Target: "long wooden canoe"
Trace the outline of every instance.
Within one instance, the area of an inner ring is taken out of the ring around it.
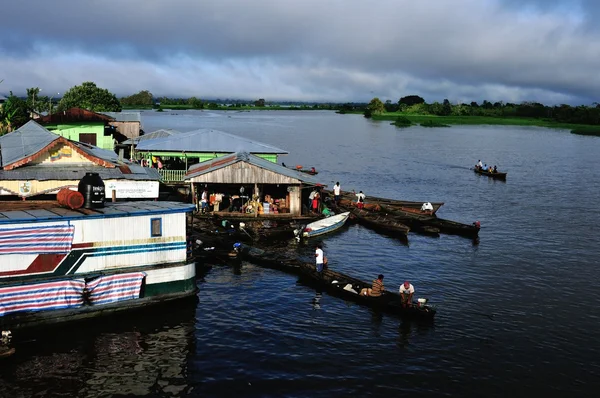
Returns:
[[[360,291],[364,288],[371,288],[371,284],[353,277],[328,269],[320,273],[316,272],[315,265],[310,263],[306,263],[299,260],[283,257],[276,253],[244,245],[241,245],[239,252],[241,258],[261,266],[280,270],[297,275],[300,279],[325,290],[328,294],[359,303],[366,306],[392,313],[404,318],[432,321],[436,313],[436,306],[428,304],[420,304],[414,300],[412,305],[402,306],[400,294],[386,290],[381,297],[360,296]]]
[[[477,174],[484,175],[493,178],[493,179],[506,180],[507,174],[506,172],[502,173],[503,172],[490,172],[478,169],[479,168],[473,168],[473,171]]]
[[[416,201],[412,201],[398,200],[379,197],[368,195],[366,199],[367,204],[382,205],[388,206],[388,207],[401,209],[404,208],[409,208],[415,211],[420,212],[423,205],[426,201],[420,202]],[[342,192],[341,198],[349,201],[356,202],[356,195],[351,192]],[[422,213],[424,214],[435,214],[444,203],[445,202],[430,202],[433,207],[433,211],[427,212]],[[328,191],[328,192],[333,199],[333,193]]]
[[[466,224],[450,220],[439,218],[434,215],[424,215],[401,211],[385,206],[381,206],[381,211],[394,215],[400,220],[412,228],[417,225],[438,228],[441,233],[457,235],[473,238],[478,236],[480,229],[479,223],[475,222],[472,224]]]

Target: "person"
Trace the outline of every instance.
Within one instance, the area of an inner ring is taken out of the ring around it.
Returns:
[[[322,243],[321,245],[320,243],[316,245],[315,255],[316,261],[316,271],[320,273],[323,271],[324,263],[324,257],[325,259],[324,253],[322,249]]]
[[[493,170],[492,166],[490,165],[487,171],[491,173]]]
[[[406,281],[400,286],[399,291],[399,293],[401,297],[402,305],[404,307],[412,305],[412,298],[414,294],[415,290],[413,285],[408,281]]]
[[[365,206],[364,205],[365,194],[361,191],[358,192],[360,193],[356,194],[357,198],[357,202],[356,207],[360,209],[361,209]]]
[[[311,167],[311,169],[310,169],[312,174],[316,174],[316,170],[315,167]]]
[[[339,205],[340,196],[341,194],[341,189],[339,181],[338,183],[337,181],[333,188],[334,194],[334,201],[337,207],[337,205]]]
[[[360,291],[360,295],[365,296],[377,297],[381,296],[383,292],[385,289],[383,281],[385,275],[379,274],[377,279],[373,280],[372,287],[370,288],[364,288]]]
[[[481,170],[483,166],[482,162],[480,161],[482,160],[478,160],[477,166],[479,170]]]
[[[493,173],[497,173],[497,167],[495,164],[493,168]]]
[[[208,192],[206,188],[205,188],[202,193],[201,198],[201,207],[202,213],[205,213],[207,211],[208,207]]]
[[[319,202],[320,196],[318,192],[316,192],[312,200],[312,209],[314,213],[319,214]]]

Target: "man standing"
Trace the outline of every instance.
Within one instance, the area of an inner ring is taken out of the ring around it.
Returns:
[[[315,256],[316,260],[316,271],[320,273],[323,271],[324,259],[324,253],[322,249],[322,244],[318,243],[316,246]]]
[[[400,287],[399,292],[401,296],[402,302],[402,306],[405,307],[408,305],[412,305],[412,298],[414,294],[415,290],[413,286],[409,281],[405,281]]]
[[[340,196],[341,194],[341,189],[339,181],[338,183],[337,181],[333,188],[334,194],[334,201],[337,207],[337,205],[339,205]]]

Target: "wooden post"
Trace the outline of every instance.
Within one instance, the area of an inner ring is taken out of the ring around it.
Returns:
[[[112,202],[116,202],[116,191],[114,188],[112,191]]]
[[[190,182],[191,186],[192,203],[196,205],[197,211],[198,209],[198,203],[196,201],[195,187],[193,182]]]

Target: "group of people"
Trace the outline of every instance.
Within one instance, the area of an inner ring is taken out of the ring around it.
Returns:
[[[383,282],[384,275],[380,274],[377,279],[373,280],[371,288],[363,288],[359,294],[365,296],[376,297],[380,297],[386,289]],[[409,281],[405,281],[399,288],[399,293],[401,297],[401,302],[403,307],[410,306],[412,305],[412,300],[415,290],[413,285]],[[324,255],[322,243],[317,243],[315,252],[316,266],[316,271],[320,273],[322,272],[327,268],[328,262],[327,257]]]
[[[492,173],[496,173],[497,171],[497,167],[495,164],[492,168],[491,164],[489,167],[487,164],[483,165],[481,160],[478,160],[478,162],[475,167],[477,170]]]
[[[383,282],[384,276],[383,274],[379,274],[377,279],[373,280],[371,288],[364,288],[360,291],[360,295],[375,297],[381,296],[385,290],[385,287]],[[412,305],[412,299],[414,295],[415,290],[413,285],[409,281],[405,281],[399,288],[399,293],[401,297],[401,302],[403,307]]]

